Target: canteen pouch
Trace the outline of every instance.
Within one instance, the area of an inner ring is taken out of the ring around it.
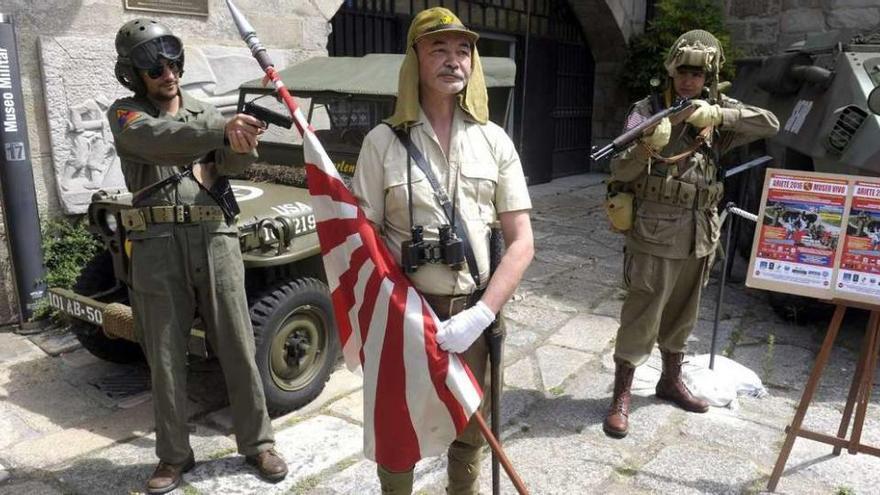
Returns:
[[[621,233],[626,232],[632,228],[633,222],[633,203],[634,197],[632,193],[608,191],[604,204],[604,208],[610,222],[612,231]]]

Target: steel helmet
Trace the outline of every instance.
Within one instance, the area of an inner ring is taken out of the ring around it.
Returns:
[[[115,46],[117,54],[117,60],[115,68],[115,74],[119,82],[137,94],[145,94],[146,88],[138,72],[142,69],[149,69],[161,64],[162,59],[177,62],[180,68],[180,75],[183,75],[184,52],[181,40],[170,31],[167,27],[155,20],[143,18],[138,18],[125,23],[118,32],[115,39]]]
[[[674,78],[677,68],[686,66],[703,68],[706,78],[706,83],[709,88],[709,96],[714,100],[719,98],[719,84],[720,72],[725,60],[721,44],[715,36],[708,31],[697,29],[682,34],[671,47],[664,61],[664,65],[670,78]]]

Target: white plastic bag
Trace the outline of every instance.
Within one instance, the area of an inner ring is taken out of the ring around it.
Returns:
[[[714,370],[709,369],[709,354],[703,354],[686,358],[682,370],[682,378],[692,394],[709,402],[712,406],[736,409],[738,405],[735,398],[739,395],[745,395],[760,398],[769,395],[757,374],[748,368],[724,356],[715,355]]]

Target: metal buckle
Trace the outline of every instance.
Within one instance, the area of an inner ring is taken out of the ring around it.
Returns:
[[[450,203],[450,200],[447,194],[444,190],[439,190],[435,192],[436,196],[441,205],[445,205]]]
[[[448,314],[451,316],[461,312],[466,309],[469,297],[468,295],[458,296],[450,297],[449,301]]]
[[[174,205],[175,223],[190,223],[190,212],[186,205]]]

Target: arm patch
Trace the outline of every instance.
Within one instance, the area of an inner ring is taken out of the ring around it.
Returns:
[[[120,129],[124,130],[132,123],[141,117],[141,113],[136,111],[125,109],[117,109],[116,114],[117,122],[120,128]]]

